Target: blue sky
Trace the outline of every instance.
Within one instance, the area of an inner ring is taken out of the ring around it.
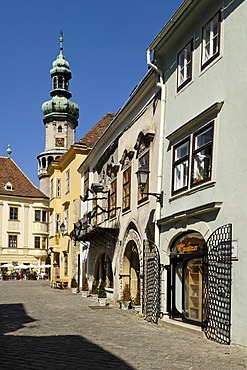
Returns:
[[[49,72],[53,62],[59,53],[59,35],[62,28],[64,37],[63,54],[69,62],[72,73],[70,88],[72,100],[78,104],[80,109],[79,123],[76,136],[77,141],[107,112],[117,112],[125,102],[133,89],[140,81],[147,71],[146,60],[146,49],[158,33],[183,1],[179,0],[126,0],[122,1],[110,0],[44,0],[40,1],[28,0],[1,0],[0,29],[1,50],[0,54],[1,88],[0,102],[1,118],[0,156],[7,156],[6,150],[9,143],[12,149],[12,158],[35,185],[39,186],[37,175],[37,155],[45,149],[45,131],[41,106],[43,102],[50,99],[51,81]]]

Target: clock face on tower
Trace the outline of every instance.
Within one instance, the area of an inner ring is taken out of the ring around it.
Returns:
[[[56,147],[64,147],[64,138],[56,138]]]

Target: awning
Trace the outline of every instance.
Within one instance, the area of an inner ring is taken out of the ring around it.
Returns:
[[[117,239],[119,232],[119,228],[109,228],[97,226],[78,238],[79,241],[83,241],[85,242],[87,241],[96,246],[109,245],[111,245],[115,243]]]

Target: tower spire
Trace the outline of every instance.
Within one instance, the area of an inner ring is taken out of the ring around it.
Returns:
[[[63,32],[64,31],[60,30],[60,39],[59,37],[60,45],[60,55],[64,54],[63,53]]]
[[[75,140],[76,127],[78,126],[79,108],[77,104],[70,100],[72,95],[69,89],[69,82],[72,77],[72,75],[68,61],[65,58],[63,54],[63,33],[61,29],[59,38],[60,46],[60,52],[53,63],[50,72],[52,83],[52,90],[50,91],[51,99],[43,103],[42,108],[43,114],[44,116],[43,121],[46,127],[46,144],[45,149],[38,157],[38,177],[40,181],[40,190],[48,196],[50,193],[50,187],[49,174],[47,170],[51,162],[59,157],[69,150],[70,146],[74,144]]]

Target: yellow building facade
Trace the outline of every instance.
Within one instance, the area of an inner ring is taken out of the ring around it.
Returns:
[[[81,143],[75,143],[59,160],[52,162],[48,169],[50,180],[50,203],[49,226],[49,253],[51,257],[51,281],[59,280],[67,282],[70,287],[72,277],[79,281],[80,251],[79,243],[71,239],[70,235],[74,229],[74,224],[80,217],[80,208],[81,180],[80,175],[77,170],[80,164],[85,158],[90,150],[88,146]]]

